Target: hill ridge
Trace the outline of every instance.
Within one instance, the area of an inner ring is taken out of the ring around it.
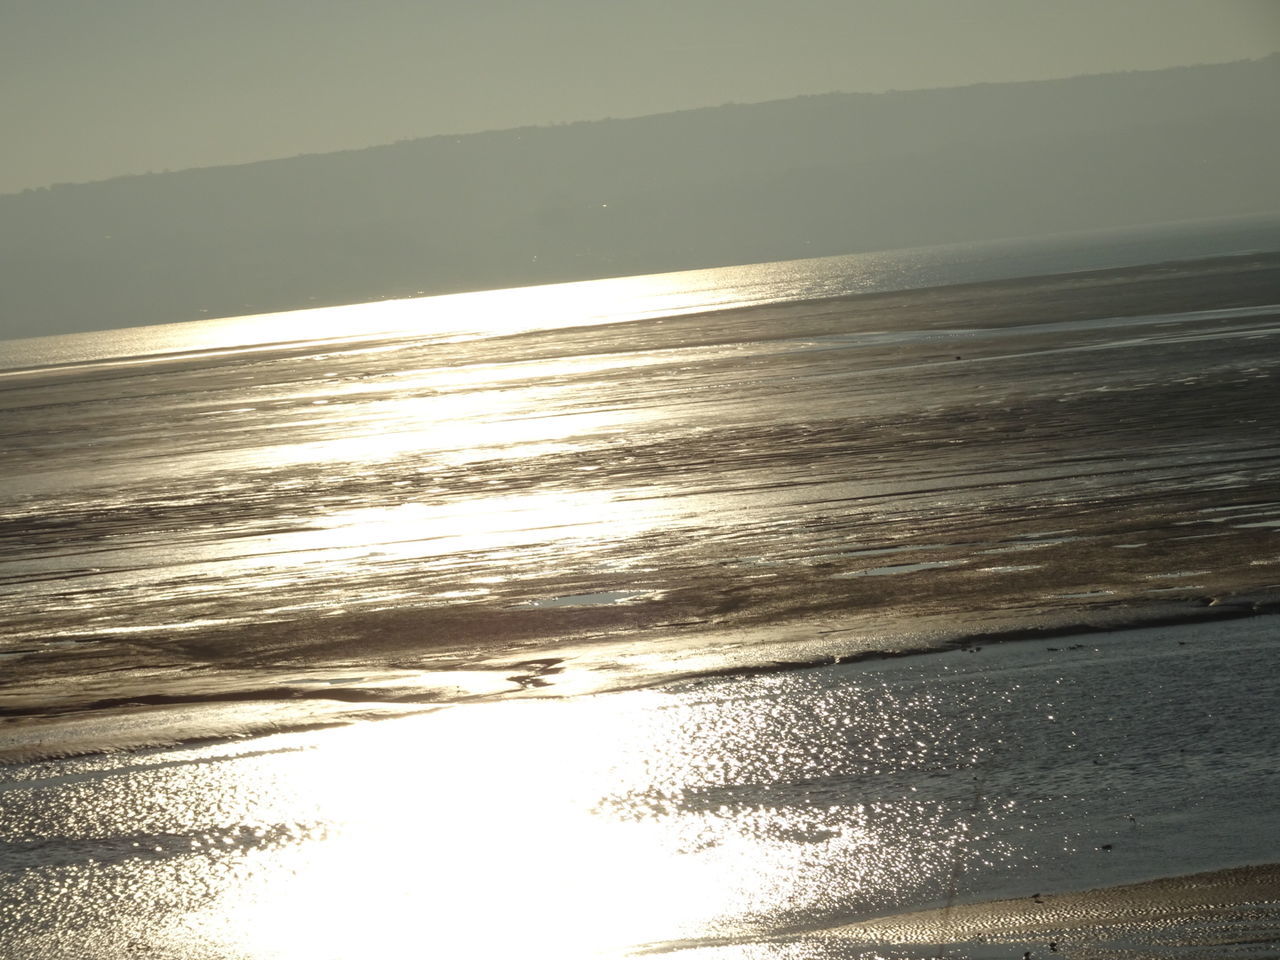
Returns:
[[[1280,186],[1266,158],[1280,155],[1280,53],[1258,60],[1069,78],[865,94],[831,93],[622,118],[419,138],[357,149],[71,184],[0,196],[0,336],[26,336],[468,290],[1245,214],[1280,208]]]

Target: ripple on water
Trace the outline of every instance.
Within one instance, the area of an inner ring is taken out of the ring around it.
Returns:
[[[770,960],[786,957],[762,937],[785,928],[817,929],[907,909],[1093,887],[1280,856],[1274,668],[1280,648],[1271,625],[1259,619],[1091,636],[1089,649],[1046,660],[1041,643],[998,644],[977,657],[890,660],[747,678],[692,681],[665,688],[568,700],[472,704],[396,721],[205,746],[15,766],[0,793],[0,841],[20,862],[0,860],[0,939],[34,955],[61,949],[91,931],[103,960],[204,948],[220,955],[357,958],[423,937],[451,957],[508,955],[578,958],[625,953],[640,944],[721,937]],[[504,922],[492,930],[495,902]]]

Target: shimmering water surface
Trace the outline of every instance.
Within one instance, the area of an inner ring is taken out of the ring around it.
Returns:
[[[0,341],[0,370],[45,365],[261,349],[284,343],[346,342],[400,335],[422,340],[446,341],[686,314],[712,309],[809,300],[877,292],[1275,250],[1280,218],[1275,212],[1256,216],[1196,221],[1049,237],[951,245],[558,284],[129,328],[100,332]]]
[[[1280,597],[1280,256],[1274,222],[1200,235],[1198,252],[1238,255],[1079,273],[1190,249],[1150,238],[846,258],[368,306],[7,345],[0,399],[0,955],[20,957],[620,956],[649,945],[715,957],[862,956],[839,926],[885,912],[1049,889],[1065,890],[1275,859],[1275,629],[1269,616]],[[1063,631],[1176,621],[1190,626],[1053,642]],[[946,652],[874,664],[858,658],[929,650]],[[1040,636],[991,652],[990,639]]]
[[[497,957],[618,957],[643,948],[718,957],[873,956],[881,953],[828,929],[902,908],[964,903],[977,897],[1026,897],[1280,856],[1279,726],[1274,721],[1280,633],[1267,617],[1227,624],[1133,631],[1051,649],[1044,642],[759,677],[711,681],[577,699],[457,706],[417,718],[227,744],[14,766],[0,795],[0,934],[13,956],[228,958]],[[1035,941],[995,952],[1013,957]]]
[[[1197,612],[1212,599],[1254,603],[1277,585],[1276,523],[1280,522],[1280,260],[1263,256],[796,303],[443,341],[428,335],[40,369],[0,378],[4,454],[0,528],[0,653],[8,674],[0,709],[25,716],[155,698],[278,697],[437,700],[532,687],[570,693],[719,669],[826,660],[1050,624],[1114,623]]]

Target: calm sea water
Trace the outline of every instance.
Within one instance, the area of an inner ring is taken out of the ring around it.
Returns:
[[[1099,232],[911,249],[442,296],[16,340],[0,341],[0,369],[252,348],[330,340],[340,342],[396,335],[443,341],[624,321],[767,303],[802,301],[867,293],[1274,250],[1280,233],[1280,214],[1186,222]]]
[[[0,943],[12,956],[301,957],[381,954],[623,956],[647,942],[718,957],[860,956],[792,933],[908,907],[1087,886],[1274,858],[1274,710],[1275,628],[1262,616],[1234,629],[1217,617],[1274,609],[1280,574],[1280,224],[1260,218],[1096,236],[765,265],[4,343],[0,396]],[[1046,640],[968,654],[994,637],[1175,620],[1200,625],[1091,642]],[[950,652],[889,662],[831,665],[872,654],[945,648]],[[305,734],[302,726],[373,717],[398,718]]]

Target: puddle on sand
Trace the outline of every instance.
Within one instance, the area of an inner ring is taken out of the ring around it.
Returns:
[[[1047,534],[1043,535],[1029,535],[1025,538],[1000,542],[996,546],[976,552],[980,555],[996,555],[1013,552],[1036,550],[1068,543],[1080,541],[1085,538],[1078,536],[1054,536]]]
[[[887,576],[955,566],[960,561],[950,560],[948,561],[936,561],[894,565],[847,572],[833,575],[837,578],[848,578],[866,576]]]
[[[642,598],[647,599],[655,598],[659,595],[657,591],[612,591],[596,593],[571,595],[528,601],[517,606],[548,607],[583,606],[616,604],[634,601]]]

